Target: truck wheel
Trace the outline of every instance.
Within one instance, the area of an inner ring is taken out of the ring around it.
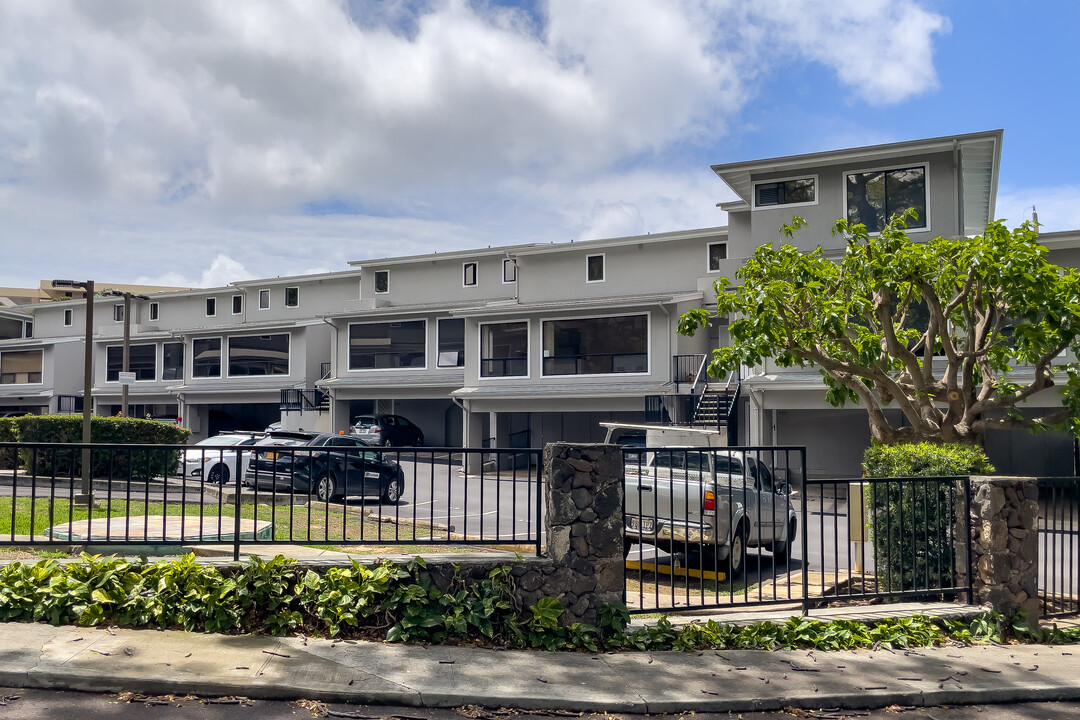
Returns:
[[[729,579],[733,579],[742,575],[745,569],[747,553],[747,527],[745,523],[740,523],[738,530],[732,537],[730,550],[727,561],[727,567]]]
[[[788,524],[786,539],[781,542],[774,543],[771,549],[776,562],[785,562],[789,559],[791,547],[794,542],[797,529],[797,522],[793,517]]]
[[[624,538],[624,551],[623,555],[625,560],[629,555],[633,542],[628,538]]]

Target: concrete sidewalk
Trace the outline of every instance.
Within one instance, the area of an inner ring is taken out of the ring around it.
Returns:
[[[473,704],[497,707],[638,713],[769,710],[786,707],[855,709],[899,705],[930,705],[1080,698],[1080,647],[1018,646],[953,647],[902,651],[805,652],[726,651],[592,654],[518,651],[253,636],[207,635],[168,631],[59,627],[37,624],[6,623],[0,627],[0,686],[159,694],[186,694],[274,699],[317,699],[325,701],[439,707]]]

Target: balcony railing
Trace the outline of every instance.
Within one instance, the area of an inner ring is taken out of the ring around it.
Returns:
[[[481,377],[503,377],[528,376],[528,357],[516,357],[514,358],[482,358],[480,361],[480,369]]]
[[[588,354],[558,355],[543,358],[543,375],[609,374],[626,373],[648,373],[648,353],[592,353]]]
[[[279,407],[282,412],[299,411],[324,411],[328,409],[328,396],[320,390],[314,389],[282,389]]]

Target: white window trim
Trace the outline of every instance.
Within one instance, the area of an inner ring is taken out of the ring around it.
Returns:
[[[244,294],[235,294],[231,296],[230,302],[231,304],[230,306],[231,314],[235,316],[238,315],[242,315],[244,310]],[[235,310],[235,302],[237,298],[240,298],[240,310],[238,311]]]
[[[274,378],[291,378],[293,343],[292,332],[261,332],[259,333],[247,333],[227,336],[222,343],[222,377],[229,379],[236,379],[258,381],[263,381]],[[233,376],[228,370],[230,364],[229,357],[230,344],[232,339],[246,337],[258,337],[265,335],[284,335],[288,337],[289,353],[287,371],[284,375],[241,375]]]
[[[205,317],[217,317],[217,298],[215,297],[213,298],[204,298],[204,307]],[[213,300],[214,308],[214,314],[209,313],[209,302]]]
[[[397,368],[349,368],[349,341],[352,326],[382,324],[388,324],[394,322],[416,322],[417,320],[385,320],[349,323],[344,345],[346,349],[345,363],[346,373],[396,373],[404,371],[420,372],[429,370],[428,320],[422,317],[419,321],[424,323],[424,365],[421,369],[417,367]]]
[[[149,380],[140,380],[136,379],[135,383],[150,383],[159,382],[162,371],[161,360],[163,351],[161,343],[129,343],[129,350],[137,345],[142,346],[150,345],[155,347],[155,367],[154,378]],[[105,383],[119,385],[119,378],[116,380],[108,380],[108,350],[111,348],[120,348],[122,353],[123,345],[107,345],[105,351]]]
[[[462,263],[462,288],[474,288],[479,286],[479,269],[478,262],[474,261],[470,261]],[[473,278],[474,282],[471,284],[466,283],[466,273],[469,265],[473,266]]]
[[[148,317],[149,321],[154,322],[158,321],[160,318],[160,304],[157,302],[152,302],[149,304]]]
[[[709,274],[718,274],[723,272],[722,266],[714,270],[710,267],[711,257],[711,253],[710,251],[712,246],[721,244],[725,245],[727,250],[730,250],[730,245],[727,240],[719,241],[709,241],[706,245],[706,272]],[[730,255],[726,252],[725,253],[726,257],[721,262],[725,262],[730,259]]]
[[[158,343],[158,363],[157,365],[159,381],[169,383],[182,382],[184,378],[176,378],[167,380],[163,377],[164,373],[164,344],[178,344],[182,345],[186,364],[187,349],[187,345],[181,341],[175,340],[170,340]],[[182,365],[181,371],[182,373],[186,370]]]
[[[820,183],[818,174],[800,174],[796,175],[767,179],[763,179],[753,182],[751,192],[751,211],[762,211],[813,206],[819,205],[820,193]],[[812,179],[814,183],[814,200],[808,202],[780,204],[757,206],[757,186],[802,179]]]
[[[843,171],[840,177],[840,183],[841,189],[840,194],[841,202],[840,209],[841,213],[839,217],[847,218],[847,205],[846,188],[847,178],[849,174],[895,170],[906,168],[922,167],[924,169],[925,215],[925,227],[908,229],[907,233],[928,233],[932,231],[931,220],[932,215],[931,198],[930,161],[910,162],[897,161],[893,163],[878,166],[850,168]],[[878,236],[880,232],[870,232],[870,236]]]
[[[123,303],[114,303],[113,306],[113,321],[116,323],[120,323],[124,322],[124,309],[123,311],[124,305]],[[118,313],[121,317],[117,318]]]
[[[531,378],[532,361],[534,357],[533,350],[532,319],[524,318],[517,319],[502,319],[478,323],[477,350],[477,377],[480,382],[493,381],[512,381]],[[482,363],[483,357],[482,350],[484,326],[491,325],[511,324],[525,322],[527,329],[526,367],[527,371],[525,375],[521,375],[494,377],[486,377],[482,375]]]
[[[594,284],[606,282],[606,253],[595,253],[591,254],[587,254],[585,260],[585,278],[586,284]],[[589,280],[589,260],[594,257],[598,257],[602,258],[602,265],[603,275],[601,279],[597,280]]]
[[[73,313],[73,309],[67,307],[64,311],[63,323],[63,327],[72,327],[74,322]]]
[[[390,290],[390,270],[375,270],[373,276],[373,286],[374,294],[378,295],[389,294]],[[385,291],[378,291],[377,278],[380,273],[385,273],[387,281]]]
[[[518,268],[516,258],[504,258],[503,261],[502,280],[502,284],[513,284],[517,283],[517,276]],[[506,280],[506,268],[509,263],[513,270],[513,280]]]
[[[288,309],[296,309],[300,307],[300,286],[288,286],[284,288],[283,299],[284,307]],[[296,290],[296,305],[288,305],[288,294],[289,290]]]
[[[271,293],[269,288],[265,288],[258,291],[258,299],[257,306],[259,311],[265,311],[270,309],[272,300]],[[266,303],[264,307],[262,300],[263,298],[263,293],[265,293]]]
[[[541,358],[540,372],[542,378],[579,378],[584,377],[588,378],[603,377],[607,378],[628,377],[639,377],[652,375],[652,312],[634,312],[547,317],[540,319],[540,331],[541,353],[544,353],[543,343],[544,339],[543,324],[550,321],[575,320],[583,320],[601,318],[625,317],[645,315],[647,323],[646,330],[646,342],[647,368],[645,372],[637,373],[601,373],[564,375],[566,374],[552,375],[544,374],[543,363],[543,354]]]
[[[191,344],[190,349],[185,342],[185,363],[186,377],[196,382],[222,380],[225,376],[225,372],[227,368],[226,343],[224,336],[191,337]],[[212,340],[215,339],[219,340],[219,375],[215,376],[196,376],[194,373],[194,361],[195,357],[194,346],[195,341]],[[290,343],[290,353],[291,351],[291,341]]]
[[[447,317],[449,318],[435,318],[436,338],[434,352],[435,363],[434,366],[437,371],[460,371],[464,370],[465,365],[440,366],[438,361],[440,341],[440,328],[443,321],[455,320],[462,319],[467,329],[467,322],[462,318]],[[462,352],[465,353],[467,346],[467,338],[463,336],[463,347]]]
[[[29,385],[34,386],[45,385],[44,360],[44,348],[36,349],[41,355],[41,368],[40,373],[42,377],[41,381],[35,383],[31,382],[25,383],[0,384],[0,388],[24,387]],[[4,351],[0,351],[0,361],[2,361],[2,357],[4,353],[27,352],[31,352],[35,350],[31,349],[21,349],[23,350],[12,349]]]

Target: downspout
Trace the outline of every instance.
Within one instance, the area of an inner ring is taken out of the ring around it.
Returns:
[[[337,366],[336,358],[337,342],[337,328],[331,320],[325,317],[320,317],[322,321],[330,326],[332,330],[330,338],[331,351],[330,352],[330,371],[332,376],[336,376],[334,370]],[[337,426],[336,421],[337,412],[333,388],[327,387],[325,392],[329,398],[330,414],[330,426],[332,431]],[[318,380],[314,385],[319,386]],[[320,372],[320,380],[322,379]]]

